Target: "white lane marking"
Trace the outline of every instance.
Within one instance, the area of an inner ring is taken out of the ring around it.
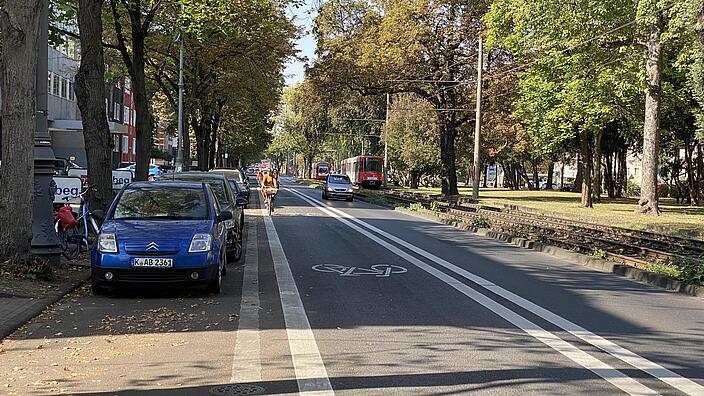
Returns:
[[[496,314],[523,331],[533,337],[604,379],[630,395],[657,395],[658,393],[640,383],[614,368],[532,322],[513,311],[477,291],[458,280],[435,268],[346,219],[325,207],[318,204],[304,195],[292,190],[286,189],[298,195],[313,206],[333,217],[397,255],[452,287]]]
[[[329,379],[312,331],[293,276],[271,217],[264,215],[264,220],[277,281],[291,354],[300,394],[313,395],[334,395]]]
[[[704,395],[704,386],[699,384],[637,354],[576,324],[544,308],[499,286],[488,280],[472,273],[392,235],[333,207],[328,208],[346,218],[353,221],[426,258],[488,290],[508,300],[557,326],[590,344],[634,367],[689,395]],[[306,197],[307,199],[315,201],[321,205],[326,205],[322,202]],[[304,195],[296,191],[291,191],[299,195]]]
[[[240,383],[261,381],[261,361],[259,315],[260,306],[258,276],[258,246],[256,222],[250,222],[247,228],[247,242],[242,289],[242,297],[240,309],[239,320],[233,363],[231,382]]]

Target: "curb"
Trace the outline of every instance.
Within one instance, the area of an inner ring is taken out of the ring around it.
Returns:
[[[574,262],[583,266],[607,273],[611,273],[651,285],[695,297],[704,298],[704,286],[699,286],[687,284],[662,274],[657,274],[633,267],[619,264],[614,262],[577,253],[558,247],[537,242],[484,228],[473,227],[466,223],[439,218],[435,215],[395,208],[395,210],[430,221],[447,225],[482,236],[509,243],[522,248],[534,250]]]
[[[62,299],[63,297],[77,289],[90,279],[90,272],[86,276],[66,286],[54,295],[49,297],[37,299],[26,309],[21,314],[15,315],[0,323],[0,339],[3,339],[13,333],[22,326],[43,312],[46,308]]]

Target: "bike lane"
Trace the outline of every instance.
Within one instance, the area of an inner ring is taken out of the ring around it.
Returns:
[[[317,209],[292,193],[282,190],[277,198],[276,213],[272,218],[294,277],[332,387],[338,394],[387,394],[391,393],[438,394],[471,392],[481,394],[500,394],[524,392],[531,394],[615,394],[618,390],[592,372],[559,354],[476,302],[468,299],[449,286],[359,233]]]

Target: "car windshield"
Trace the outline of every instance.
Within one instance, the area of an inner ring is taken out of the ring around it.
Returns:
[[[366,158],[365,163],[365,171],[370,172],[381,172],[382,170],[382,163],[381,159],[377,158]]]
[[[174,188],[151,187],[145,188],[127,189],[121,196],[115,208],[113,219],[118,220],[149,220],[170,219],[197,220],[208,219],[209,215],[207,208],[208,206],[203,189],[187,188]]]
[[[349,177],[345,175],[332,175],[334,176],[329,176],[328,181],[328,183],[335,184],[349,184],[351,183]]]

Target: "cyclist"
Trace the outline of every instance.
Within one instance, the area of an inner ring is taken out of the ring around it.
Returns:
[[[275,195],[279,187],[279,183],[277,178],[273,176],[271,172],[267,172],[263,177],[261,184],[262,188],[261,190],[265,202],[268,196],[272,195],[271,208],[272,213],[273,211],[273,195]]]

